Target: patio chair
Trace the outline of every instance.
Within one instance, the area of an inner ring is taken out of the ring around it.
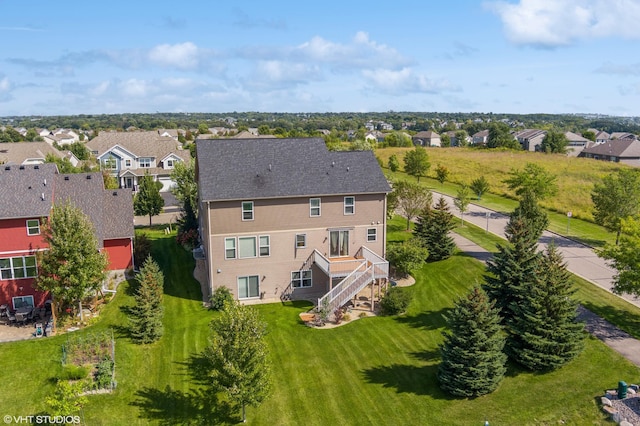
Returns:
[[[7,310],[7,317],[10,324],[12,324],[16,323],[17,319],[15,315],[11,311]]]
[[[44,335],[44,329],[43,324],[39,323],[37,323],[36,322],[35,327],[34,337],[43,337]]]
[[[28,319],[28,315],[30,314],[26,313],[16,312],[15,316],[16,320],[16,322],[20,324],[21,325],[25,325]]]

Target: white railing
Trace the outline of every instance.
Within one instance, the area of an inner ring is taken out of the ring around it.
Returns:
[[[373,266],[368,266],[363,262],[359,267],[346,277],[338,284],[326,294],[322,297],[318,299],[318,307],[322,307],[326,306],[330,313],[342,306],[363,289],[363,288],[374,280],[373,271]]]
[[[360,256],[365,259],[369,262],[374,266],[374,278],[388,278],[389,274],[389,263],[383,258],[379,256],[374,252],[364,246],[362,246],[356,255],[356,257]]]
[[[330,266],[331,262],[316,249],[315,249],[310,257],[311,263],[314,263],[328,275],[330,275]],[[310,266],[305,269],[310,269]]]

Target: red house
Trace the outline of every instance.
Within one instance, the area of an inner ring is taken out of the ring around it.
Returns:
[[[34,289],[34,280],[37,275],[36,252],[48,249],[41,231],[41,226],[48,216],[54,204],[69,202],[79,208],[91,219],[101,249],[107,253],[109,258],[109,271],[119,271],[133,267],[133,208],[131,191],[121,190],[105,190],[101,173],[59,174],[56,165],[47,163],[38,165],[0,165],[0,305],[7,304],[12,310],[24,305],[41,306],[49,295]]]

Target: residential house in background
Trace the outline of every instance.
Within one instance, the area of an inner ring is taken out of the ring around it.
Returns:
[[[98,160],[103,170],[109,171],[112,176],[116,177],[121,188],[126,188],[136,190],[139,184],[140,179],[147,174],[163,184],[160,192],[167,192],[174,184],[170,177],[172,171],[177,162],[191,162],[190,151],[182,149],[182,145],[170,136],[161,136],[158,131],[144,131],[142,132],[103,132],[90,141],[86,145],[89,150]]]
[[[0,166],[0,261],[0,304],[5,304],[14,309],[20,306],[41,306],[49,295],[35,290],[34,283],[38,268],[36,257],[37,252],[48,249],[43,237],[42,227],[55,204],[69,202],[82,210],[92,222],[100,249],[108,254],[110,271],[122,271],[133,267],[133,205],[131,192],[122,190],[105,190],[101,173],[59,174],[56,165],[48,163],[32,165],[8,165]]]
[[[583,149],[596,144],[592,141],[572,132],[567,131],[564,134],[568,142],[566,151],[568,156],[578,156]]]
[[[383,143],[386,136],[387,135],[377,130],[372,130],[374,131],[368,131],[365,135],[365,140],[375,144],[376,143]]]
[[[388,277],[388,263],[384,260],[386,236],[386,197],[390,187],[371,151],[328,151],[322,138],[293,139],[200,139],[196,141],[197,156],[196,169],[199,192],[200,233],[207,274],[207,287],[210,292],[221,286],[227,286],[236,298],[245,303],[271,302],[289,299],[327,300],[329,307],[340,307],[369,284],[385,282]]]
[[[77,166],[80,161],[70,151],[61,151],[55,148],[46,142],[18,142],[16,143],[0,143],[0,165],[5,164],[11,165],[12,164],[44,164],[47,155],[52,155],[59,158],[68,158],[72,165]]]
[[[627,132],[615,132],[611,133],[610,138],[611,140],[632,139],[634,140],[638,138],[635,134]]]
[[[640,141],[633,139],[618,139],[614,140],[610,140],[604,143],[594,145],[583,149],[579,156],[580,157],[590,158],[594,159],[621,163],[637,167],[640,167]]]
[[[542,143],[547,133],[545,130],[533,129],[523,129],[525,130],[518,131],[514,133],[514,136],[518,141],[522,147],[523,150],[530,151],[539,151]]]
[[[482,130],[472,135],[472,144],[475,145],[483,145],[483,146],[487,144],[489,134],[489,130]]]
[[[429,130],[430,131],[422,131],[415,134],[412,138],[413,144],[417,146],[430,147],[441,147],[441,140],[440,135],[433,131]]]

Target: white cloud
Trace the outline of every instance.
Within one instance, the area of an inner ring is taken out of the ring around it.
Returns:
[[[163,66],[179,68],[180,69],[192,69],[197,67],[199,63],[199,50],[197,46],[190,42],[187,42],[173,45],[166,44],[158,45],[150,50],[148,56],[150,61]]]
[[[11,84],[8,78],[8,77],[5,76],[0,79],[0,93],[4,93],[9,92],[9,91],[11,88]]]
[[[449,91],[458,91],[461,89],[454,85],[447,80],[443,79],[437,80],[432,79],[423,74],[419,74],[410,68],[404,68],[398,71],[384,69],[368,70],[364,70],[362,74],[371,86],[377,90],[388,94],[401,95],[416,93],[427,93],[434,94]]]
[[[597,73],[630,76],[640,75],[640,63],[632,63],[634,64],[624,63],[616,64],[609,62],[605,63],[595,70]]]
[[[492,1],[485,4],[488,9],[499,15],[503,22],[506,35],[510,41],[516,44],[529,45],[550,48],[572,44],[578,40],[592,38],[618,36],[634,39],[639,38],[640,34],[637,30],[637,23],[640,19],[640,3],[636,0],[521,0],[517,3],[509,3],[505,1]]]

